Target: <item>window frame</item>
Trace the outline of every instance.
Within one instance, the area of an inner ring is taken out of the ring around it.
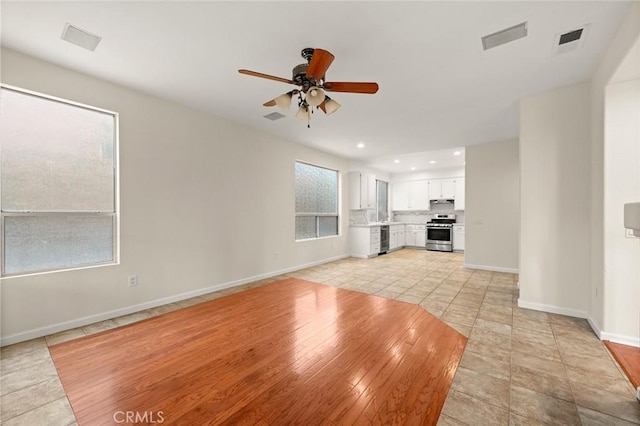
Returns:
[[[2,238],[2,244],[0,244],[0,279],[12,278],[83,269],[115,265],[120,265],[120,190],[119,185],[120,181],[119,148],[119,114],[113,111],[30,90],[8,84],[0,83],[0,90],[8,90],[35,97],[113,116],[114,127],[113,156],[113,166],[114,170],[113,177],[113,203],[114,211],[106,211],[50,210],[51,211],[41,210],[34,211],[26,210],[4,210],[1,203],[2,195],[2,185],[0,185],[0,234]],[[52,268],[41,269],[5,274],[5,217],[46,217],[80,217],[111,216],[113,225],[113,241],[112,260],[102,262],[98,262],[75,265],[69,265]],[[0,177],[2,164],[0,160]]]
[[[314,240],[339,237],[341,233],[340,215],[341,205],[341,175],[339,170],[310,162],[296,159],[294,162],[294,208],[295,215],[294,220],[294,238],[295,242],[311,241]],[[296,185],[295,168],[296,163],[300,163],[309,166],[329,170],[336,173],[337,181],[336,183],[337,187],[336,213],[312,213],[308,212],[302,213],[298,213],[295,206],[297,194],[295,190]],[[315,236],[307,238],[297,238],[295,222],[298,217],[315,217]],[[335,217],[337,222],[337,233],[334,235],[330,235],[320,236],[320,217]]]

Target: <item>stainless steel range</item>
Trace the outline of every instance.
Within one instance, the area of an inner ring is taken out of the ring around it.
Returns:
[[[452,234],[453,225],[456,221],[456,214],[435,214],[429,222],[426,223],[426,250],[451,252],[453,251],[452,244],[453,237]]]

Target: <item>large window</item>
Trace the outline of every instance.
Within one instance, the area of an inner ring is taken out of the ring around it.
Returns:
[[[338,235],[338,172],[333,170],[296,161],[295,167],[296,220],[295,224],[296,240],[307,239]]]
[[[117,114],[37,94],[2,85],[0,89],[0,205],[2,241],[2,275],[7,276],[117,262]]]

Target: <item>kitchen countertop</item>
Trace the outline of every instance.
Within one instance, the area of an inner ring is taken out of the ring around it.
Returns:
[[[380,226],[385,225],[393,226],[394,225],[425,225],[425,222],[372,222],[374,223],[362,224],[351,224],[350,227],[360,227],[367,228]],[[454,226],[458,225],[460,226],[464,226],[464,223],[454,223]]]
[[[387,225],[391,226],[396,225],[423,225],[426,223],[422,222],[372,222],[374,223],[362,224],[351,224],[350,227],[373,227]]]

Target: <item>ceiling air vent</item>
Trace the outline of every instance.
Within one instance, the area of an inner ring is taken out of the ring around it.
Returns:
[[[579,49],[583,45],[590,28],[590,23],[583,26],[566,32],[556,34],[554,42],[554,52],[557,54],[565,53]]]
[[[72,25],[67,23],[63,31],[61,38],[66,41],[89,50],[94,51],[100,42],[102,37],[92,34],[84,30]]]
[[[560,36],[559,45],[561,45],[575,41],[581,38],[581,37],[583,30],[582,28],[577,30],[576,30],[563,34]]]
[[[282,118],[286,116],[278,112],[274,112],[264,116],[264,118],[266,118],[272,121],[274,121]]]
[[[482,37],[482,42],[484,50],[486,50],[508,43],[527,36],[527,22],[522,23],[503,30],[490,34],[486,36]]]

